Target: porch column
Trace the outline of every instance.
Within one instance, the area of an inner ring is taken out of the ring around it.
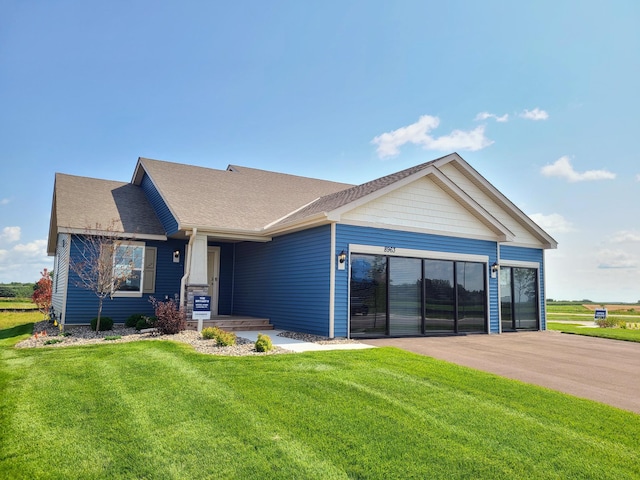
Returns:
[[[207,272],[207,257],[208,253],[207,246],[207,235],[197,234],[191,246],[189,269],[189,276],[186,283],[186,311],[188,320],[192,320],[193,308],[193,302],[194,296],[208,295],[209,286]]]

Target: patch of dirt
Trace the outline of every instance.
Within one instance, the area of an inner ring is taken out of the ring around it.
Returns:
[[[625,311],[639,308],[635,305],[628,305],[612,304],[608,304],[603,306],[610,312],[617,311],[621,311],[619,310]],[[597,304],[583,304],[584,307],[594,312],[596,309],[601,309],[603,305]]]

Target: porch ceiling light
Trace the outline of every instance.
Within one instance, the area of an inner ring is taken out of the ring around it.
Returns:
[[[346,260],[346,254],[344,250],[342,250],[338,256],[338,259],[339,263],[344,264]]]

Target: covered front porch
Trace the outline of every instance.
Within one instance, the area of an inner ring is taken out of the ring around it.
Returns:
[[[274,326],[270,322],[269,318],[262,318],[237,315],[215,315],[209,320],[202,320],[202,328],[213,327],[217,327],[227,331],[242,331],[273,330]],[[188,319],[187,322],[187,329],[192,330],[198,330],[198,320]]]

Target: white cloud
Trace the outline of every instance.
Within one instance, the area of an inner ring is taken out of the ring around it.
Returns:
[[[636,181],[640,182],[640,174],[637,174],[636,177]]]
[[[544,230],[550,233],[566,233],[574,231],[573,225],[560,214],[552,214],[546,215],[539,213],[529,215],[530,218]]]
[[[3,228],[2,233],[0,233],[0,241],[11,243],[19,241],[21,236],[21,228],[18,226],[7,227]]]
[[[490,145],[494,142],[484,136],[485,126],[481,125],[470,131],[454,130],[450,134],[435,138],[429,135],[432,130],[438,127],[440,121],[438,117],[423,114],[416,123],[376,136],[371,143],[377,145],[377,153],[381,159],[399,154],[399,148],[408,143],[422,146],[425,150],[453,151],[460,150],[477,151]]]
[[[19,244],[13,247],[13,251],[17,253],[21,254],[25,257],[30,257],[39,256],[46,253],[47,240],[36,240],[26,244]]]
[[[8,198],[2,198],[4,199],[0,199],[0,205],[5,205],[9,204],[11,200]]]
[[[603,249],[598,252],[597,257],[598,269],[635,269],[638,265],[637,257],[634,255],[619,249],[617,250]]]
[[[618,231],[613,234],[610,239],[610,242],[615,243],[633,243],[640,242],[640,232],[626,231]]]
[[[0,282],[10,282],[14,281],[25,282],[36,282],[40,277],[40,272],[45,268],[52,269],[52,258],[47,256],[46,249],[47,241],[43,239],[23,244],[18,244],[9,249],[4,249],[0,250]]]
[[[499,123],[507,122],[509,119],[509,114],[505,114],[501,116],[487,112],[481,112],[476,115],[475,120],[478,121],[482,121],[491,118],[495,119],[496,122],[501,122]]]
[[[568,157],[567,156],[563,156],[554,163],[547,165],[542,168],[541,173],[546,176],[556,176],[564,178],[570,182],[588,181],[614,179],[616,178],[616,174],[613,173],[606,170],[592,170],[581,173],[575,171]]]
[[[546,120],[549,118],[549,114],[547,112],[536,107],[532,110],[525,109],[519,116],[523,118],[536,121],[541,120]]]

